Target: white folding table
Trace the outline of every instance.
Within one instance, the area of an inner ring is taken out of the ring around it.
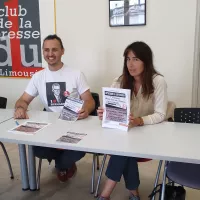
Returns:
[[[200,147],[199,143],[200,139],[200,126],[197,124],[188,124],[169,122],[165,122],[154,125],[149,125],[132,128],[127,133],[119,130],[104,128],[101,127],[101,123],[98,118],[90,116],[86,119],[77,121],[73,123],[57,119],[60,114],[56,113],[29,111],[30,119],[32,121],[49,122],[53,124],[41,130],[33,136],[8,133],[7,130],[15,126],[14,121],[10,120],[3,123],[0,127],[1,132],[0,136],[0,140],[7,142],[28,145],[29,165],[29,174],[30,190],[36,190],[36,180],[35,159],[33,155],[32,148],[33,145],[38,146],[66,149],[89,152],[118,155],[134,157],[147,158],[162,160],[183,162],[200,164]],[[65,143],[56,141],[58,138],[67,133],[69,131],[88,134],[81,141],[76,144]],[[27,170],[22,168],[22,166],[27,166],[21,160],[22,183]],[[21,123],[27,120],[17,120]]]

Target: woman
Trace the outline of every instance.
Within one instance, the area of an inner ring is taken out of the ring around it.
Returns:
[[[129,123],[130,127],[140,126],[150,124],[154,124],[159,123],[165,120],[166,113],[168,100],[167,97],[167,88],[166,83],[163,76],[158,73],[155,69],[153,63],[153,55],[151,50],[149,46],[143,42],[134,42],[127,47],[124,52],[124,61],[123,74],[119,78],[115,79],[111,87],[127,89],[131,89],[131,113],[129,119]],[[109,200],[112,192],[116,185],[120,180],[122,175],[123,175],[125,182],[126,187],[130,192],[129,200],[140,200],[138,188],[140,183],[138,170],[137,159],[132,157],[118,156],[111,156],[108,165],[106,173],[108,179],[100,196],[97,200]],[[103,113],[103,108],[99,107],[97,112],[100,119],[102,119]]]

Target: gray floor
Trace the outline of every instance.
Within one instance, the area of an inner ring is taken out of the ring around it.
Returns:
[[[94,196],[90,194],[90,185],[92,157],[88,155],[78,163],[78,173],[73,179],[66,183],[60,183],[56,178],[55,174],[52,174],[50,170],[46,161],[44,161],[42,166],[41,185],[41,190],[36,192],[32,192],[28,191],[25,192],[21,190],[19,161],[18,150],[17,145],[7,144],[6,143],[6,147],[11,160],[11,162],[14,172],[15,178],[14,180],[10,180],[6,161],[2,151],[0,150],[0,200],[44,200],[42,199],[55,200],[65,199],[68,200],[94,200]],[[148,196],[152,189],[153,184],[157,168],[158,162],[156,161],[152,161],[148,162],[139,164],[141,184],[140,188],[141,200],[148,200],[147,195]],[[112,200],[128,200],[128,193],[125,188],[123,180],[117,186],[112,196]],[[196,190],[188,189],[187,187],[187,200],[196,200],[200,199],[200,192]],[[102,185],[105,180],[105,176],[103,176]]]

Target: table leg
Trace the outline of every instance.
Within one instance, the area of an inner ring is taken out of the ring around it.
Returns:
[[[19,144],[18,146],[19,150],[20,164],[21,172],[22,186],[22,190],[29,190],[29,186],[28,173],[27,163],[26,154],[26,149],[24,144]]]
[[[35,191],[37,189],[36,180],[36,168],[35,157],[33,151],[33,146],[29,145],[28,146],[28,154],[29,170],[29,181],[30,189],[31,191]]]
[[[168,162],[166,160],[165,162],[163,176],[162,188],[161,199],[162,200],[166,199],[165,198],[165,191],[166,179],[166,175]]]

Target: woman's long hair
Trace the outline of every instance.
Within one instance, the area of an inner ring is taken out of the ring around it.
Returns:
[[[151,49],[146,43],[138,41],[131,44],[125,49],[123,56],[124,56],[124,60],[123,73],[120,78],[121,86],[121,88],[126,89],[130,89],[131,91],[131,96],[132,96],[134,88],[134,83],[135,81],[133,76],[131,76],[128,70],[127,65],[127,56],[130,51],[132,51],[138,59],[139,58],[144,64],[144,70],[141,75],[142,77],[142,93],[143,97],[148,99],[153,92],[154,92],[153,77],[155,75],[160,75],[155,69],[153,63],[153,54]]]

